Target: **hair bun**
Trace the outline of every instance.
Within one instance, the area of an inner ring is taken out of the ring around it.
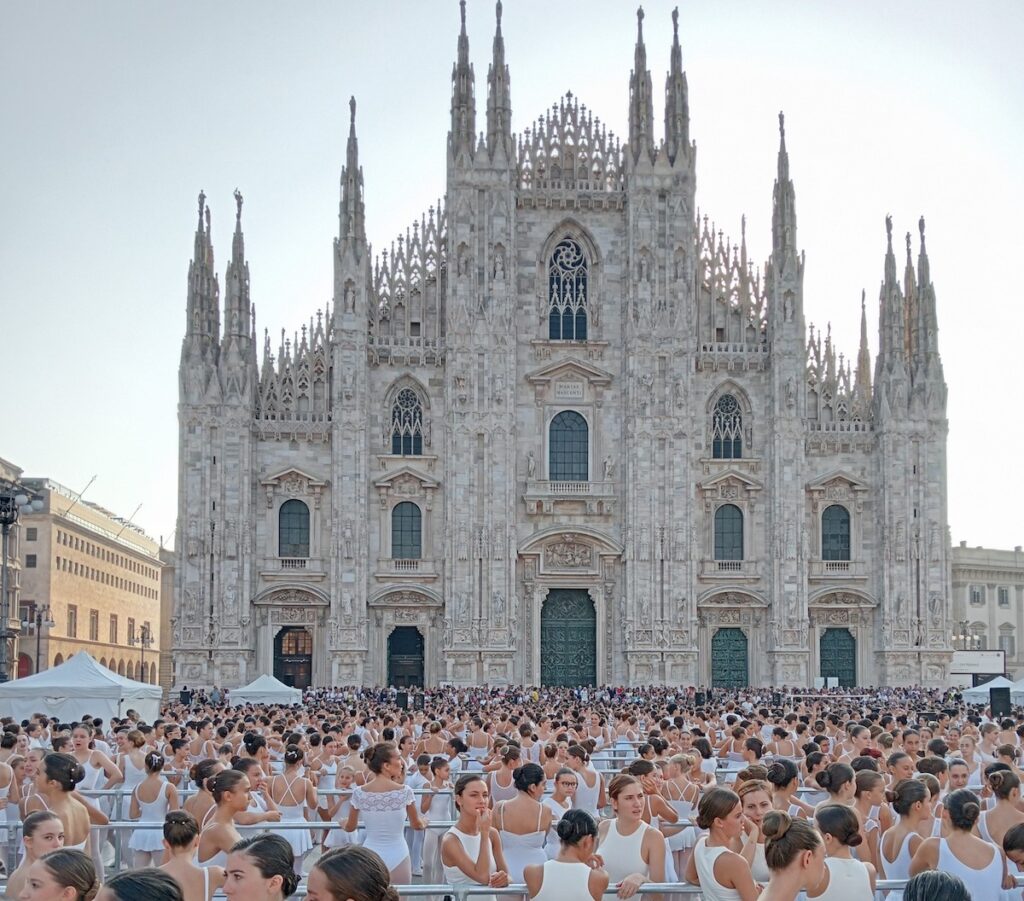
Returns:
[[[831,776],[828,770],[824,769],[815,774],[815,778],[817,782],[822,788],[829,789],[831,785]]]
[[[762,832],[766,838],[777,840],[781,839],[788,831],[792,823],[792,819],[785,811],[769,811],[764,817],[762,821]]]
[[[847,839],[846,844],[849,847],[855,847],[859,845],[863,842],[863,837],[860,832],[856,832]]]

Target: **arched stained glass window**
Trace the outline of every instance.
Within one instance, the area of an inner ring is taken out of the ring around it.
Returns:
[[[823,561],[847,561],[851,560],[850,515],[846,508],[834,503],[823,512],[822,519],[821,553]]]
[[[548,476],[550,481],[589,481],[589,454],[588,425],[583,416],[576,412],[570,410],[561,412],[554,417],[549,428],[549,443]]]
[[[392,455],[422,455],[423,416],[421,402],[415,391],[410,388],[404,388],[399,391],[392,408]]]
[[[713,411],[712,434],[712,456],[716,459],[737,459],[742,457],[742,415],[739,404],[733,394],[724,394],[718,400]]]
[[[422,516],[420,508],[413,502],[403,502],[396,505],[392,511],[391,527],[392,531],[392,559],[420,559],[422,555]]]
[[[743,512],[736,506],[729,503],[718,508],[715,513],[714,526],[714,559],[720,561],[739,561],[743,559]]]
[[[309,556],[310,534],[309,508],[302,500],[292,499],[282,504],[279,513],[279,557],[304,558]]]
[[[585,340],[587,336],[588,266],[586,256],[580,244],[572,238],[565,238],[556,245],[549,262],[549,338],[553,340]]]

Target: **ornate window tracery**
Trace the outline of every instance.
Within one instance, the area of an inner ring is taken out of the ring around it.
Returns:
[[[846,508],[838,504],[832,504],[822,513],[821,553],[823,561],[847,561],[851,560],[850,515]]]
[[[280,557],[304,558],[309,556],[310,534],[310,525],[309,508],[302,500],[292,499],[282,504],[279,513],[279,548],[278,553]]]
[[[423,455],[423,421],[422,404],[416,392],[410,388],[403,388],[399,392],[392,407],[392,455]]]
[[[739,507],[732,504],[721,505],[715,512],[714,525],[714,559],[718,561],[743,561],[744,542],[743,537],[743,514]]]
[[[391,517],[392,539],[392,559],[422,559],[422,514],[419,506],[412,502],[407,501],[398,504],[393,508]]]
[[[724,394],[718,400],[715,406],[712,419],[712,455],[714,459],[738,459],[742,457],[742,413],[739,403],[732,394]]]
[[[587,423],[583,416],[571,409],[559,413],[554,417],[549,428],[549,481],[589,481],[589,431]]]
[[[549,283],[549,339],[554,340],[587,340],[588,276],[588,262],[582,246],[575,239],[566,237],[556,245],[550,259],[548,271]]]

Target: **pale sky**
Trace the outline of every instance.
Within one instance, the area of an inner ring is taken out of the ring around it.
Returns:
[[[8,2],[0,8],[0,310],[4,374],[0,453],[35,476],[44,474],[78,490],[97,475],[86,496],[125,517],[141,503],[136,522],[171,545],[176,514],[178,361],[185,324],[186,280],[200,188],[208,194],[220,281],[230,253],[234,187],[245,196],[243,222],[259,333],[296,330],[331,299],[331,242],[337,230],[338,186],[347,133],[349,96],[355,94],[369,238],[376,247],[386,246],[444,192],[450,80],[459,23],[456,0],[408,2]],[[784,109],[798,217],[798,243],[806,252],[805,313],[819,327],[830,321],[837,349],[856,357],[862,287],[867,290],[871,354],[877,350],[877,304],[885,246],[884,215],[892,213],[901,273],[903,236],[924,214],[949,398],[949,512],[952,541],[1007,549],[1022,543],[1024,419],[1016,364],[1024,332],[1016,221],[1024,200],[1024,5],[1019,2],[729,2],[681,3],[680,28],[697,159],[697,203],[728,235],[738,239],[743,213],[752,258],[768,257],[778,111]],[[503,24],[511,81],[514,131],[520,132],[569,89],[624,139],[636,22],[631,2],[505,0]],[[660,137],[673,2],[646,2],[645,33]],[[478,128],[483,128],[494,3],[468,0],[468,29],[477,78]]]

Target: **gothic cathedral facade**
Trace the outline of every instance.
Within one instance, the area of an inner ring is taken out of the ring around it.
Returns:
[[[174,623],[175,682],[237,686],[267,672],[297,685],[582,684],[811,685],[818,676],[853,685],[943,684],[948,667],[950,577],[946,496],[946,388],[938,350],[936,306],[921,220],[918,252],[899,278],[889,222],[880,301],[879,348],[872,372],[862,303],[861,345],[853,367],[805,321],[802,255],[782,117],[769,260],[758,269],[747,258],[745,234],[732,243],[695,209],[696,159],[675,14],[662,135],[656,138],[641,11],[630,88],[628,142],[622,145],[571,93],[515,136],[499,6],[487,87],[485,128],[479,133],[464,7],[453,73],[445,198],[373,260],[366,239],[354,100],[341,193],[332,306],[272,352],[268,337],[259,358],[238,196],[236,227],[221,300],[203,195],[188,279],[188,315],[180,368],[179,501]]]

